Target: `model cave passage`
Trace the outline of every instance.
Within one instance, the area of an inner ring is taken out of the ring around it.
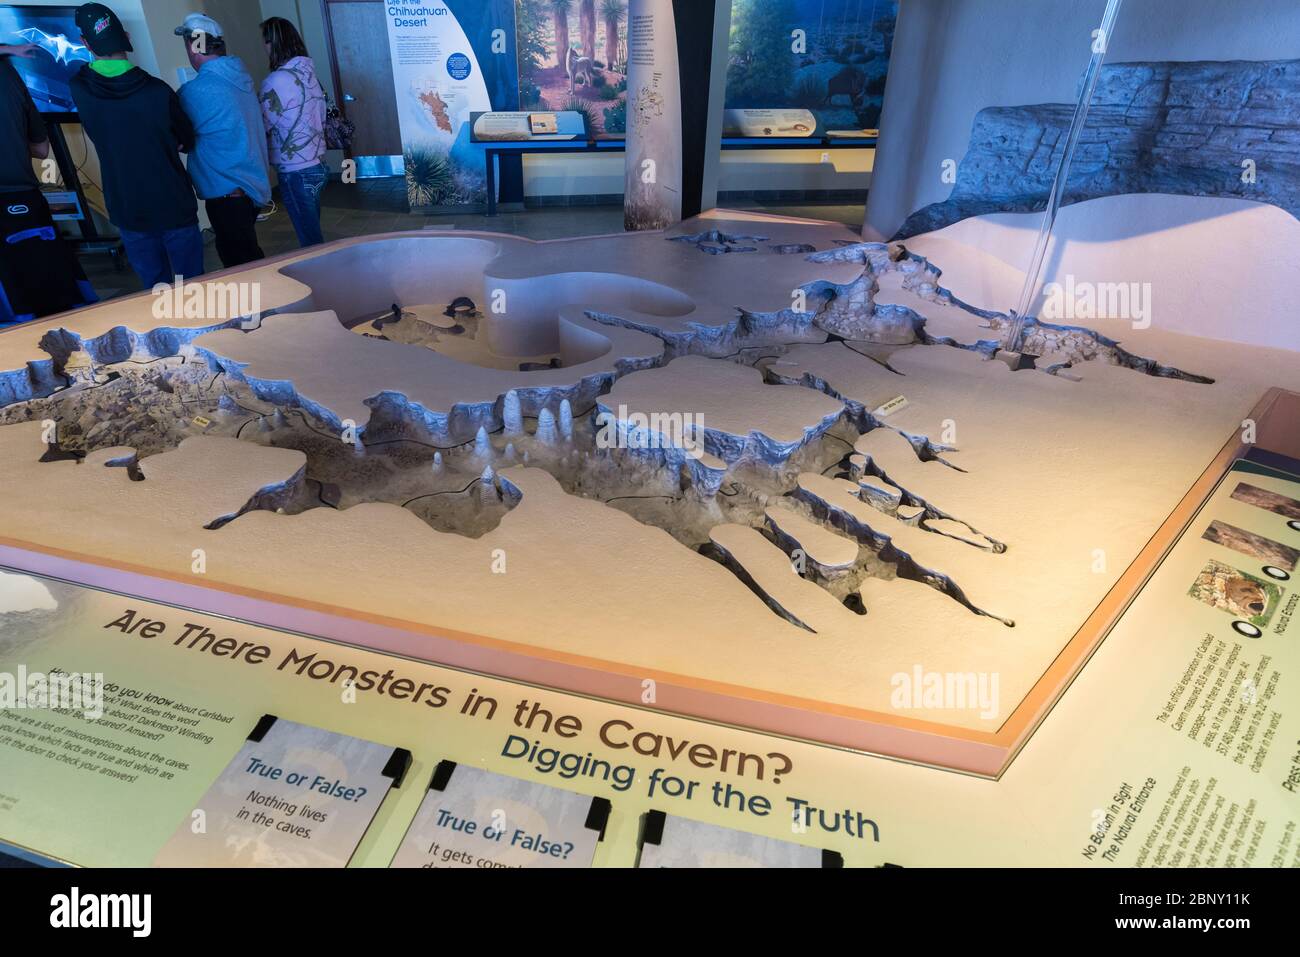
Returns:
[[[301,452],[306,465],[288,481],[266,487],[237,512],[204,523],[211,535],[252,508],[287,514],[377,502],[401,506],[438,531],[476,539],[497,528],[524,496],[512,477],[520,467],[545,470],[567,495],[603,502],[725,566],[775,614],[812,633],[819,629],[802,596],[810,583],[856,614],[871,615],[871,595],[899,578],[921,583],[975,614],[1013,625],[1014,608],[976,605],[957,571],[936,558],[960,549],[989,564],[1015,545],[966,515],[961,443],[909,429],[890,416],[914,389],[898,358],[916,350],[959,351],[991,363],[1008,315],[962,303],[940,284],[941,269],[902,244],[859,243],[834,226],[777,226],[760,235],[749,222],[702,230],[687,222],[673,235],[536,244],[486,236],[370,240],[296,260],[278,271],[303,283],[311,295],[262,316],[188,325],[151,320],[148,297],[139,300],[139,319],[86,339],[69,326],[43,334],[44,359],[3,373],[0,425],[54,422],[43,463],[120,448],[105,464],[148,484],[151,459],[190,441],[227,440]],[[1131,353],[1088,328],[1031,323],[1026,344],[1039,374],[1060,375],[1095,361],[1159,377],[1210,381]],[[615,258],[643,276],[615,273]]]

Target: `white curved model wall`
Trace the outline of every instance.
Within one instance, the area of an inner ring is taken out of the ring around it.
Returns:
[[[1235,199],[1154,194],[1133,194],[1095,199],[1062,208],[1044,269],[1043,284],[1074,278],[1075,283],[1149,283],[1152,327],[1207,338],[1300,351],[1300,314],[1294,301],[1300,286],[1300,221],[1277,207]],[[1042,213],[1002,213],[974,217],[905,241],[907,248],[943,265],[942,285],[970,304],[1003,312],[1015,307]]]

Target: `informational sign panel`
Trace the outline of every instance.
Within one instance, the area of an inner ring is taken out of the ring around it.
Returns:
[[[724,112],[723,135],[730,137],[773,138],[804,138],[813,136],[817,126],[816,118],[810,111],[798,109],[729,109]]]
[[[502,142],[542,142],[556,140],[569,141],[586,137],[588,133],[581,113],[574,111],[552,112],[496,111],[490,113],[476,114],[473,120],[473,139],[477,142],[487,143]]]
[[[246,742],[154,859],[155,866],[194,867],[346,867],[390,787],[399,783],[410,761],[409,752],[322,729],[267,716],[260,721]]]
[[[409,5],[395,4],[386,7],[390,54],[410,206],[415,207],[459,206],[483,203],[487,196],[483,151],[470,141],[470,119],[473,112],[518,108],[518,72],[516,58],[514,0],[414,0]]]
[[[672,0],[631,0],[628,18],[628,91],[625,182],[625,228],[630,231],[661,229],[681,219],[683,152],[681,120],[682,104],[676,28]]]
[[[610,801],[443,760],[436,769],[426,795],[394,859],[392,867],[439,868],[590,868],[597,844],[601,840],[610,809]]]
[[[843,861],[839,854],[799,844],[651,811],[645,816],[641,851],[638,868],[804,868],[843,867]]]

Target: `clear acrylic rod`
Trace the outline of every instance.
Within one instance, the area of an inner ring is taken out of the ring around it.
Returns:
[[[1091,46],[1091,55],[1083,80],[1083,84],[1048,199],[1018,306],[1015,310],[1002,347],[1011,352],[1020,352],[1026,319],[1038,293],[1043,265],[1051,238],[1057,215],[1063,199],[1073,154],[1084,129],[1103,60],[1111,38],[1122,0],[1109,0],[1100,29],[1094,36]]]

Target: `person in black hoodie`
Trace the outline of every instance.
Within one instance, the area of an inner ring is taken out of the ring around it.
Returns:
[[[101,3],[86,3],[76,9],[75,21],[94,59],[73,76],[70,87],[84,130],[94,144],[99,158],[109,219],[120,231],[128,258],[146,288],[170,283],[177,277],[188,279],[203,274],[203,245],[197,217],[197,203],[192,184],[178,153],[193,150],[196,135],[175,91],[164,82],[133,66],[125,55],[133,50],[129,37],[115,13]]]

